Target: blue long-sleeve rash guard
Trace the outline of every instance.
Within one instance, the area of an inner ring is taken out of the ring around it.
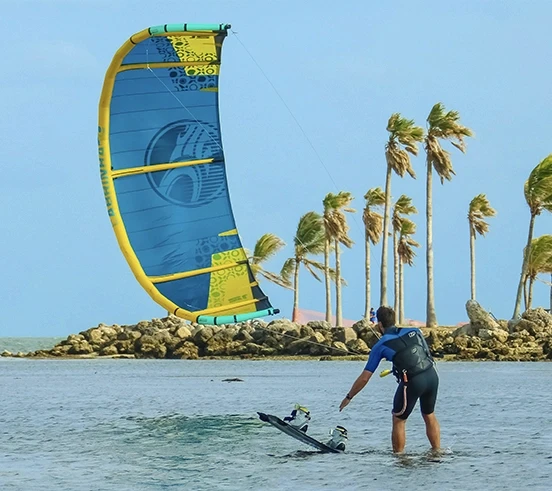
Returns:
[[[384,358],[389,361],[393,361],[396,351],[388,347],[385,343],[393,339],[406,335],[411,332],[414,331],[419,333],[425,345],[428,353],[429,351],[424,338],[419,329],[415,328],[401,328],[391,327],[386,329],[383,335],[373,347],[370,353],[365,369],[370,372],[375,372],[380,362]]]

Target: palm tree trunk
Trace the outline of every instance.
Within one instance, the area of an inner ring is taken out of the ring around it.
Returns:
[[[552,273],[550,278],[551,282],[550,293],[550,298],[549,313],[552,314]]]
[[[401,326],[404,322],[404,267],[403,263],[399,259],[399,293],[398,291],[399,299],[399,323]]]
[[[513,315],[513,319],[517,319],[520,313],[521,307],[521,299],[525,277],[527,265],[527,260],[530,254],[531,243],[533,234],[535,215],[531,213],[527,243],[523,257],[522,268],[519,282],[516,297],[516,301]]]
[[[388,234],[390,218],[391,198],[391,184],[392,170],[390,165],[388,163],[387,168],[386,182],[385,189],[385,199],[384,216],[383,231],[382,254],[380,280],[380,306],[388,304],[387,297],[387,266],[388,244]]]
[[[397,245],[397,233],[394,229],[393,234],[393,247],[394,269],[394,309],[397,314],[399,311],[399,259]]]
[[[294,296],[293,305],[292,322],[296,322],[298,318],[299,293],[299,269],[300,263],[296,258],[295,262],[294,281]]]
[[[364,318],[369,320],[369,314],[371,297],[370,284],[370,242],[367,233],[365,239],[365,270],[366,286],[365,290],[366,294],[365,301],[365,309]]]
[[[336,327],[341,327],[343,322],[342,315],[342,310],[341,287],[341,278],[340,251],[339,242],[337,239],[335,242],[335,264],[336,276],[335,280],[336,286]]]
[[[324,260],[325,288],[326,288],[326,312],[325,319],[327,322],[331,322],[332,309],[331,304],[331,289],[330,266],[330,241],[327,237],[325,241]]]
[[[526,307],[526,310],[531,309],[532,305],[533,289],[535,278],[531,277],[532,278],[529,278],[528,300]]]
[[[470,255],[471,277],[471,299],[474,300],[476,299],[476,295],[475,266],[475,231],[470,221]]]
[[[526,277],[526,279],[523,286],[523,294],[524,306],[524,310],[527,310],[528,300],[528,290],[527,283],[528,279]]]
[[[435,309],[434,292],[433,259],[432,228],[432,170],[433,170],[431,162],[428,159],[427,164],[426,200],[426,220],[427,224],[426,245],[426,258],[427,280],[427,292],[426,315],[426,327],[437,327],[437,321]]]

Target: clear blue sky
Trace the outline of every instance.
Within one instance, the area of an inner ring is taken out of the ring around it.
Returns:
[[[152,25],[183,22],[229,23],[291,110],[322,159],[321,163],[275,91],[238,41],[232,34],[225,42],[220,93],[223,140],[234,212],[243,244],[250,249],[263,233],[274,232],[289,244],[266,268],[277,271],[292,252],[292,240],[300,214],[321,208],[321,199],[328,193],[346,189],[355,195],[354,207],[361,212],[368,188],[384,185],[386,124],[392,112],[400,112],[423,126],[431,106],[439,101],[461,113],[463,123],[476,131],[465,156],[451,148],[456,177],[444,185],[434,182],[434,231],[436,308],[440,324],[454,324],[467,318],[464,305],[470,294],[467,204],[477,194],[485,192],[498,212],[487,237],[477,241],[477,300],[500,317],[508,319],[512,312],[530,216],[523,195],[523,184],[533,167],[552,152],[552,80],[550,32],[551,1],[467,0],[463,2],[267,1],[22,0],[0,3],[0,28],[5,34],[0,82],[1,231],[0,252],[0,336],[63,336],[103,323],[129,324],[165,314],[138,285],[118,247],[106,211],[99,175],[96,136],[98,103],[104,74],[116,50],[130,35]],[[344,317],[355,320],[362,316],[364,297],[364,252],[361,213],[350,221],[355,247],[343,253],[343,273],[349,285],[344,291]],[[406,316],[425,320],[425,252],[421,247],[414,268],[406,270]],[[393,178],[393,197],[408,193],[419,210],[417,241],[425,245],[424,155],[413,160],[418,180]],[[323,311],[324,288],[301,272],[300,307]],[[286,317],[291,313],[292,293],[264,283],[263,288]],[[378,271],[381,252],[379,245],[373,251],[373,304],[379,297]],[[537,219],[535,236],[552,231],[552,216],[546,214]],[[548,306],[549,288],[537,282],[534,304]]]

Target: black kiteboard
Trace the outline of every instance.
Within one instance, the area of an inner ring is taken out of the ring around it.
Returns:
[[[331,447],[313,438],[302,431],[290,425],[276,416],[258,412],[259,418],[263,421],[269,423],[281,431],[294,438],[323,452],[330,453],[342,453],[342,451]]]

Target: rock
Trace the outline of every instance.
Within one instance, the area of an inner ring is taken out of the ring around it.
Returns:
[[[476,328],[469,323],[461,326],[454,331],[453,330],[452,337],[454,338],[465,335],[468,336],[475,336],[479,333],[478,332],[477,328]]]
[[[112,346],[118,351],[116,352],[120,354],[133,355],[135,352],[135,345],[133,340],[129,339],[125,340],[117,340]],[[105,347],[108,348],[109,346]]]
[[[331,346],[331,355],[334,356],[345,356],[349,354],[349,351],[344,343],[339,341],[334,341]]]
[[[328,330],[332,329],[332,325],[330,322],[324,321],[308,321],[306,325],[316,331],[319,330]]]
[[[115,345],[108,345],[100,350],[99,353],[102,356],[109,356],[118,355],[119,353]]]
[[[84,339],[73,339],[67,352],[68,354],[75,355],[84,355],[93,353],[94,351],[91,345]]]
[[[235,341],[240,341],[244,343],[244,344],[255,341],[251,335],[249,330],[243,328],[238,331],[238,332],[234,338]]]
[[[174,335],[180,339],[185,340],[192,338],[192,334],[190,330],[186,325],[179,327],[178,328],[174,333]]]
[[[353,324],[352,328],[353,328],[358,335],[360,335],[360,332],[369,329],[375,329],[375,325],[367,319],[364,318],[359,321]]]
[[[308,352],[309,355],[316,356],[325,355],[330,353],[329,345],[330,343],[322,333],[316,330],[313,335],[308,338],[309,343]]]
[[[307,325],[300,327],[299,334],[300,338],[303,338],[313,336],[315,332],[313,328]]]
[[[172,353],[172,358],[183,359],[189,359],[194,360],[199,358],[199,351],[197,346],[191,342],[186,341]]]
[[[376,344],[380,337],[380,336],[377,332],[371,323],[358,331],[358,338],[363,340],[367,345],[370,349]]]
[[[347,345],[348,343],[357,339],[357,333],[353,328],[349,327],[339,327],[334,330],[334,339],[343,343]]]
[[[193,333],[193,339],[196,345],[201,348],[205,347],[209,339],[213,337],[215,333],[213,327],[209,326],[202,326]]]
[[[485,329],[489,330],[500,329],[499,325],[494,319],[486,310],[482,308],[478,302],[474,300],[468,300],[466,304],[466,309],[472,328],[477,332],[481,329]]]
[[[246,352],[246,353],[251,355],[255,355],[259,354],[262,348],[262,347],[257,344],[253,343],[247,343],[245,346],[247,351]]]
[[[160,338],[154,336],[148,335],[143,335],[135,342],[135,354],[136,358],[165,358],[167,351],[166,346],[160,343],[159,340]]]
[[[498,329],[498,330],[491,331],[494,338],[496,338],[499,342],[504,343],[508,342],[507,341],[509,336],[508,332],[502,329]]]
[[[286,348],[286,352],[290,355],[307,354],[311,346],[309,342],[310,338],[306,337],[304,338],[298,339],[291,342]],[[314,337],[314,331],[313,334]]]
[[[368,354],[370,351],[370,349],[366,343],[366,342],[361,339],[358,339],[358,338],[353,340],[346,344],[347,349],[352,353],[357,354]]]

